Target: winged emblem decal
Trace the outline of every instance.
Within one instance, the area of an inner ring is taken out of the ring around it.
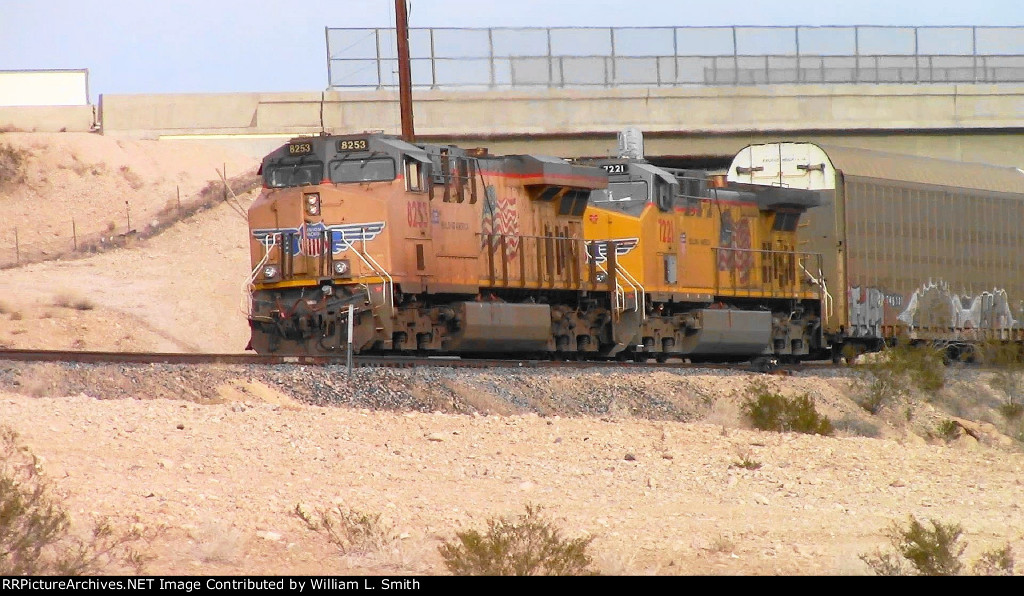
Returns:
[[[357,243],[372,241],[385,229],[385,221],[373,222],[331,225],[329,226],[322,223],[306,224],[298,228],[261,228],[252,230],[253,236],[265,246],[280,245],[293,256],[303,254],[310,256],[320,256],[328,246],[332,254],[338,254],[346,251]]]
[[[607,247],[609,242],[614,243],[616,256],[620,257],[630,252],[637,246],[639,239],[635,237],[631,238],[627,238],[600,240],[593,240],[585,241],[588,259],[593,258],[596,263],[603,263],[607,261]]]

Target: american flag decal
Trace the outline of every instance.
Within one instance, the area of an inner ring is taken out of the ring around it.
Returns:
[[[734,221],[730,212],[725,210],[722,215],[717,265],[719,271],[727,271],[734,270],[738,271],[739,283],[749,283],[751,270],[753,265],[752,243],[750,223],[750,218],[742,217],[738,221]]]
[[[492,236],[492,242],[495,247],[499,244],[499,236],[505,236],[505,248],[506,256],[510,259],[514,259],[518,254],[520,238],[520,231],[517,202],[515,196],[505,195],[498,197],[494,186],[487,186],[485,190],[485,201],[481,217],[481,232],[485,237]]]
[[[628,238],[601,240],[595,240],[585,241],[587,249],[587,259],[594,258],[595,263],[603,263],[607,261],[607,242],[615,242],[615,252],[617,257],[622,256],[632,251],[638,244],[639,239],[635,237],[633,238]]]

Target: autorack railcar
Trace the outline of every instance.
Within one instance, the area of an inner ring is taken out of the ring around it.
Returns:
[[[973,346],[990,341],[1019,344],[1024,338],[1024,173],[1020,169],[902,155],[861,149],[790,142],[750,145],[736,155],[728,173],[729,181],[821,192],[824,204],[808,212],[804,237],[806,250],[822,254],[826,293],[823,317],[826,335],[836,357],[874,350],[900,339],[944,346],[951,357],[969,356]]]

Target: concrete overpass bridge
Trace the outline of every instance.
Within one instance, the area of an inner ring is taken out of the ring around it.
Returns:
[[[615,151],[617,131],[632,125],[644,131],[648,155],[712,161],[730,156],[749,143],[798,140],[1024,168],[1024,84],[936,84],[873,84],[722,86],[625,89],[561,89],[469,91],[420,91],[413,93],[417,138],[488,148],[495,153],[543,153],[567,156],[607,155]],[[103,95],[97,112],[100,130],[106,135],[146,138],[218,140],[261,155],[293,135],[381,130],[400,133],[398,97],[392,90],[291,93],[254,93],[163,95]]]

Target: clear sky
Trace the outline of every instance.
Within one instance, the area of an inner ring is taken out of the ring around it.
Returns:
[[[393,27],[394,0],[0,0],[0,69],[89,69],[92,101],[98,94],[263,91],[319,91],[327,86],[325,27]],[[748,25],[933,25],[1024,26],[1024,0],[458,0],[411,0],[410,27],[681,26]]]

